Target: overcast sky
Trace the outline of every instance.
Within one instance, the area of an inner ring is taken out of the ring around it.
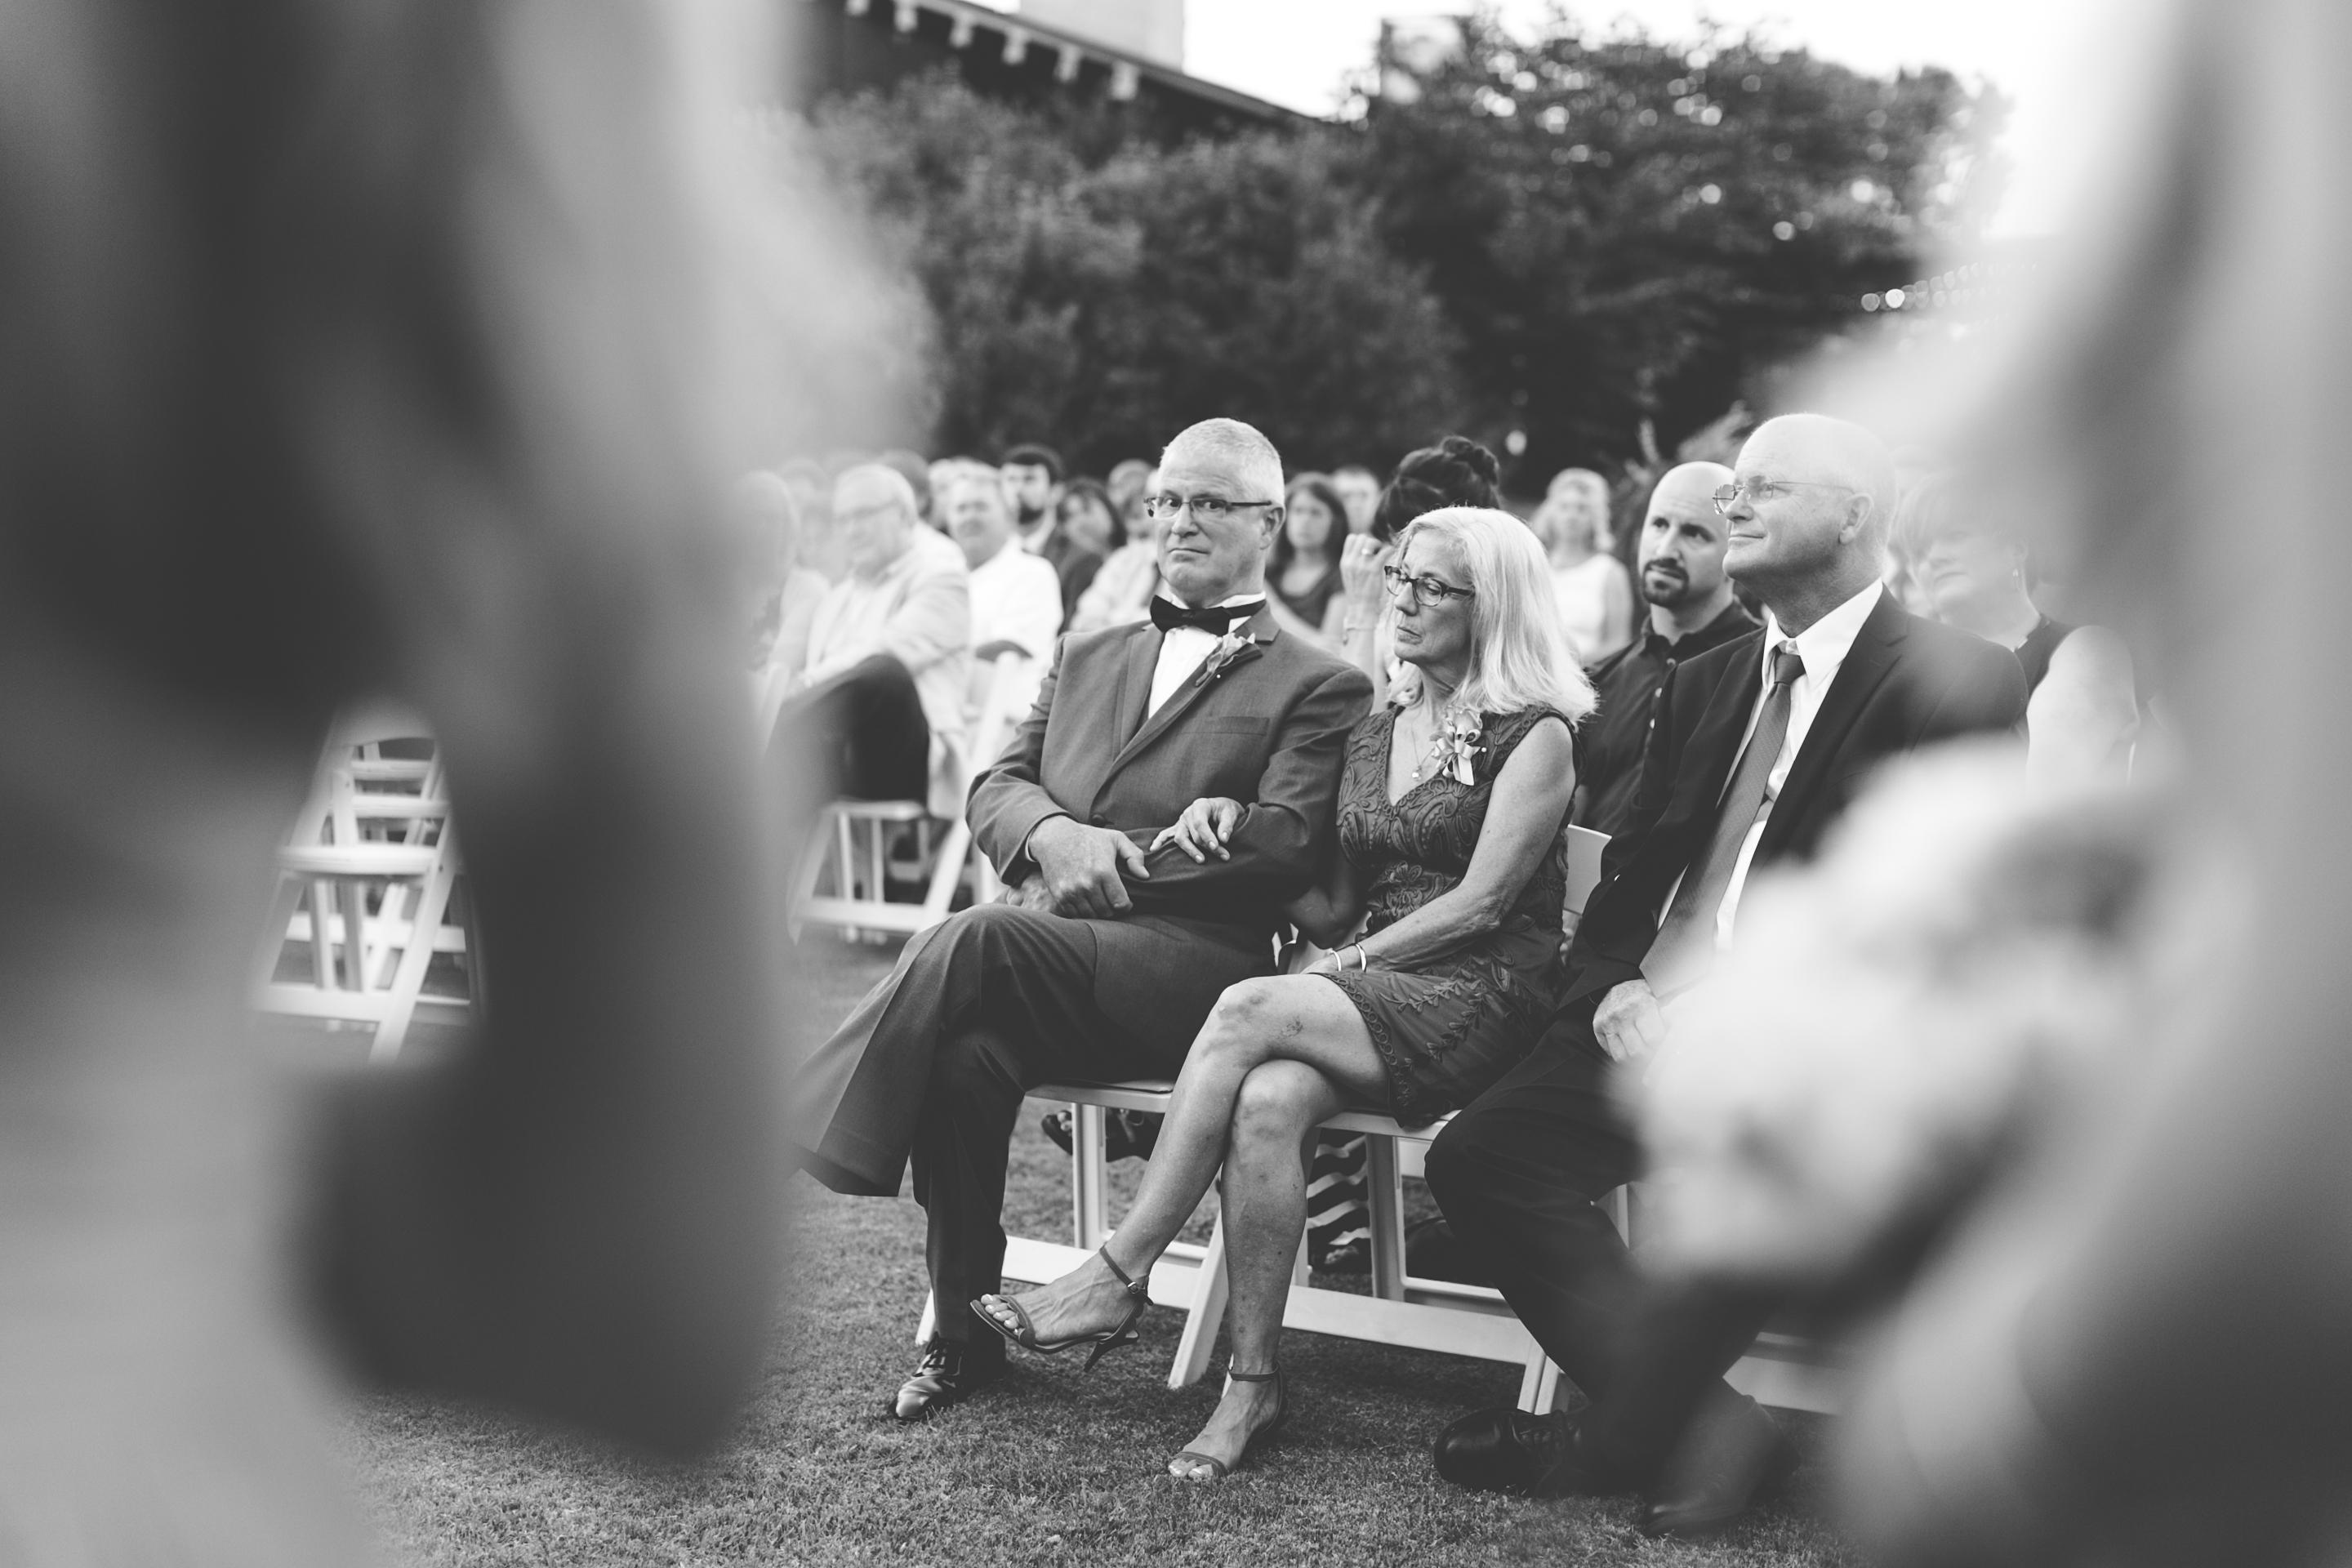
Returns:
[[[1570,7],[1572,13],[1603,28],[1628,19],[1665,36],[1692,36],[1700,10],[1735,31],[1753,25],[1776,39],[1873,72],[1931,63],[1949,68],[1969,81],[1990,80],[2017,102],[2008,149],[2015,163],[2014,179],[1996,227],[2013,233],[2047,232],[2068,205],[2072,176],[2066,154],[2084,142],[2083,128],[2115,73],[2096,68],[2078,70],[2125,14],[2130,0],[1968,0],[1936,5],[1897,0],[1604,0]],[[1193,73],[1315,114],[1333,109],[1343,74],[1369,61],[1383,16],[1459,12],[1464,5],[1410,0],[1187,0],[1187,68]],[[1507,24],[1527,26],[1545,16],[1549,0],[1505,0],[1499,6]]]

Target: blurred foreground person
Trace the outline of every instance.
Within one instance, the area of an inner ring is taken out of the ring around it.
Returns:
[[[1923,477],[1908,491],[1895,519],[1899,551],[1937,618],[2013,649],[2028,683],[2029,772],[2038,779],[2123,779],[2139,723],[2130,654],[2120,637],[2103,626],[2074,626],[2053,619],[2036,606],[2028,582],[2029,554],[2021,540],[1992,526],[1954,475]]]
[[[1225,987],[1269,973],[1278,912],[1328,863],[1344,743],[1367,706],[1365,679],[1332,655],[1280,630],[1265,609],[1264,561],[1283,517],[1280,456],[1261,433],[1239,421],[1214,418],[1186,428],[1166,447],[1151,507],[1165,521],[1160,566],[1169,596],[1154,599],[1149,622],[1063,637],[1040,697],[1002,756],[973,783],[967,809],[974,837],[1011,889],[1004,901],[966,910],[908,940],[894,970],[806,1059],[794,1087],[794,1141],[811,1174],[840,1194],[895,1198],[911,1160],[915,1197],[925,1207],[935,1332],[918,1368],[884,1406],[899,1421],[921,1420],[970,1396],[1002,1375],[1005,1347],[971,1306],[1001,1285],[1006,1241],[1001,1221],[1010,1138],[1026,1088],[1068,1075],[1097,1079],[1173,1074]],[[1166,840],[1164,831],[1192,801],[1214,795],[1244,803],[1224,855],[1201,862]]]
[[[1793,1450],[1759,1407],[1721,1381],[1780,1303],[1769,1290],[1641,1289],[1621,1237],[1596,1201],[1643,1170],[1643,1153],[1607,1088],[1610,1066],[1671,1049],[1673,1012],[1733,943],[1746,880],[1761,868],[1810,856],[1875,763],[1949,736],[2011,729],[2024,710],[2023,679],[2012,657],[1979,638],[1910,616],[1885,595],[1877,575],[1895,488],[1884,446],[1855,425],[1801,414],[1767,421],[1744,444],[1732,482],[1716,493],[1730,535],[1724,565],[1768,606],[1763,628],[1678,665],[1661,690],[1631,825],[1609,845],[1604,877],[1575,935],[1562,1013],[1526,1062],[1454,1118],[1428,1151],[1427,1180],[1466,1252],[1593,1405],[1580,1416],[1487,1409],[1454,1423],[1437,1442],[1440,1474],[1469,1487],[1540,1493],[1640,1489],[1648,1494],[1638,1521],[1645,1534],[1690,1534],[1723,1526],[1793,1465]]]
[[[292,1319],[306,1301],[350,1366],[373,1381],[501,1404],[675,1453],[727,1431],[765,1339],[777,1258],[768,963],[742,658],[722,505],[750,443],[729,430],[755,331],[717,206],[730,146],[715,11],[614,4],[446,5],[27,0],[0,18],[0,1555],[11,1563],[308,1568],[366,1558],[327,1456],[326,1387]],[[315,1134],[297,1157],[255,1044],[246,989],[275,882],[274,855],[340,706],[383,693],[421,708],[445,756],[485,950],[497,955],[496,1011],[441,1064],[329,1079]],[[302,1277],[288,1279],[278,1232],[301,1221]]]
[[[1655,700],[1678,663],[1755,629],[1755,621],[1738,603],[1724,565],[1728,521],[1716,510],[1712,494],[1736,477],[1719,463],[1696,462],[1677,466],[1660,478],[1650,498],[1637,547],[1639,587],[1647,607],[1644,628],[1630,644],[1590,670],[1600,705],[1585,734],[1585,762],[1575,822],[1612,837],[1629,826]]]
[[[2190,983],[2177,1005],[2154,1007],[2129,1064],[2060,1106],[1892,1327],[1848,1422],[1841,1467],[1845,1512],[1874,1561],[1895,1564],[2341,1563],[2352,1532],[2352,974],[2342,952],[2352,912],[2352,826],[2343,810],[2352,751],[2337,607],[2352,565],[2342,491],[2352,318],[2339,279],[2352,201],[2352,141],[2328,83],[2352,43],[2352,11],[2307,0],[2203,0],[2143,8],[2134,20],[2156,58],[2124,73],[2139,98],[2120,114],[2042,309],[2019,323],[2020,359],[1948,447],[2095,615],[2153,652],[2172,705],[2182,779],[2153,820],[2160,864],[2178,875],[2210,856],[2236,896],[2189,898],[2195,937],[2177,957]]]

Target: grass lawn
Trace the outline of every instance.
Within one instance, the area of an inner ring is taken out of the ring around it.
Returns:
[[[1465,1492],[1436,1480],[1427,1459],[1431,1435],[1465,1409],[1515,1398],[1518,1372],[1500,1365],[1294,1332],[1282,1351],[1295,1384],[1293,1423],[1244,1470],[1218,1486],[1180,1486],[1160,1467],[1195,1433],[1215,1401],[1214,1378],[1178,1394],[1162,1386],[1181,1325],[1171,1310],[1148,1312],[1141,1342],[1081,1377],[1075,1358],[1019,1357],[1006,1381],[925,1426],[902,1427],[881,1414],[883,1399],[910,1370],[923,1289],[921,1215],[913,1202],[842,1199],[797,1176],[792,1293],[778,1313],[772,1356],[730,1446],[696,1467],[662,1466],[477,1412],[403,1397],[360,1400],[344,1429],[347,1449],[382,1529],[405,1561],[428,1564],[982,1563],[1398,1563],[1737,1564],[1772,1568],[1859,1563],[1822,1522],[1820,1466],[1809,1463],[1788,1490],[1737,1531],[1702,1545],[1644,1542],[1632,1528],[1630,1500],[1525,1501]],[[1037,1130],[1033,1104],[1015,1142],[1007,1227],[1057,1237],[1067,1229],[1066,1162]],[[812,941],[804,1013],[818,1023],[836,1019],[887,966],[896,950]],[[1790,1417],[1811,1454],[1820,1435],[1809,1418]],[[1130,1187],[1137,1166],[1113,1168]]]

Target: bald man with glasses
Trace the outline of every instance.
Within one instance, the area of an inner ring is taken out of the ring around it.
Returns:
[[[915,1195],[928,1212],[928,1261],[938,1330],[916,1372],[886,1404],[898,1420],[919,1420],[967,1397],[1002,1373],[1005,1342],[976,1318],[972,1303],[1000,1288],[1005,1240],[1000,1219],[1010,1137],[1026,1089],[1054,1079],[1174,1078],[1214,1002],[1230,984],[1273,972],[1273,931],[1281,906],[1304,892],[1330,856],[1346,738],[1370,701],[1367,678],[1334,655],[1281,631],[1266,610],[1263,564],[1282,518],[1283,472],[1276,448],[1250,426],[1220,418],[1190,427],[1168,446],[1149,506],[1164,525],[1159,551],[1162,587],[1147,621],[1064,637],[1034,706],[1007,750],[973,784],[966,808],[974,837],[1013,890],[1007,901],[969,910],[909,940],[896,968],[805,1064],[796,1084],[795,1134],[805,1169],[838,1193],[893,1197],[911,1161]],[[1210,795],[1247,803],[1224,858],[1195,862],[1175,844],[1150,847],[1189,804]]]
[[[1874,436],[1843,421],[1800,414],[1760,426],[1712,499],[1726,526],[1725,569],[1767,606],[1765,626],[1677,664],[1658,692],[1629,822],[1608,847],[1602,878],[1574,938],[1564,1010],[1526,1063],[1455,1118],[1428,1152],[1427,1178],[1464,1247],[1593,1405],[1577,1416],[1486,1409],[1454,1423],[1438,1440],[1439,1472],[1468,1487],[1539,1494],[1641,1489],[1644,1533],[1684,1536],[1722,1527],[1794,1466],[1794,1450],[1762,1410],[1721,1381],[1780,1302],[1762,1292],[1643,1284],[1598,1198],[1643,1173],[1643,1153],[1608,1091],[1612,1063],[1641,1064],[1668,1043],[1673,999],[1704,981],[1717,953],[1733,942],[1743,887],[1757,869],[1809,857],[1880,761],[1949,737],[2015,730],[2026,706],[2022,672],[2006,648],[1907,613],[1882,589],[1877,573],[1895,491],[1891,461]]]

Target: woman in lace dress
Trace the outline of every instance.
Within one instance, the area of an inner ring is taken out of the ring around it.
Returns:
[[[1301,973],[1244,982],[1224,993],[1192,1047],[1136,1203],[1107,1248],[1065,1278],[1019,1298],[983,1297],[974,1309],[1021,1346],[1055,1349],[1114,1338],[1130,1325],[1142,1298],[1122,1280],[1142,1280],[1223,1167],[1232,1365],[1223,1399],[1204,1429],[1168,1467],[1180,1479],[1219,1479],[1286,1410],[1274,1352],[1305,1214],[1306,1164],[1319,1123],[1350,1104],[1382,1107],[1407,1126],[1423,1125],[1475,1098],[1526,1055],[1555,1008],[1564,871],[1559,837],[1577,774],[1571,730],[1594,701],[1562,635],[1543,551],[1521,523],[1499,510],[1448,507],[1414,520],[1388,566],[1387,623],[1403,670],[1390,700],[1352,731],[1339,795],[1339,847],[1324,885],[1307,891],[1287,912],[1308,938],[1338,948]],[[1234,800],[1198,800],[1162,836],[1197,858],[1220,855],[1243,806]]]

